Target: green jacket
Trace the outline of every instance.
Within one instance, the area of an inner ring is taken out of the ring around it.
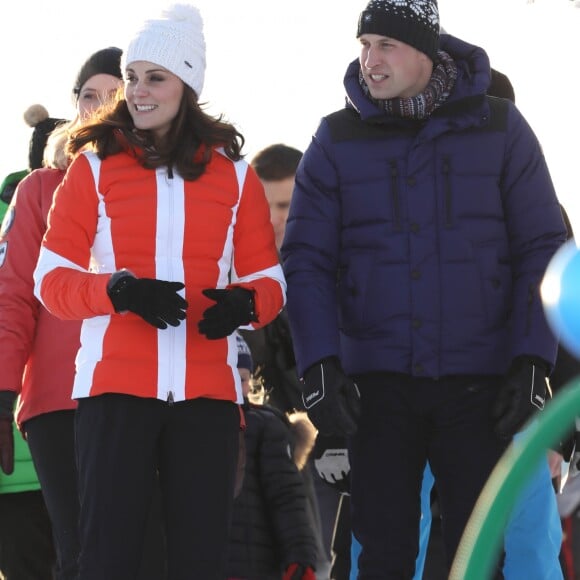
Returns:
[[[13,195],[18,184],[29,172],[29,170],[19,170],[21,171],[14,172],[10,174],[4,179],[0,185],[0,223],[1,223]]]
[[[29,169],[13,172],[6,176],[0,185],[0,199],[7,204],[9,204],[11,199],[18,184],[29,172]]]

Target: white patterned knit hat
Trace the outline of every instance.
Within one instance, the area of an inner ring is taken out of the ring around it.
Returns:
[[[439,17],[437,0],[370,0],[358,19],[357,38],[366,33],[375,34],[395,39],[407,44],[426,54],[435,62],[439,45]]]
[[[159,18],[146,20],[134,35],[123,54],[123,70],[132,63],[138,61],[147,61],[162,66],[177,76],[186,84],[191,87],[199,98],[203,88],[206,63],[206,48],[203,30],[203,22],[200,12],[196,7],[186,4],[174,4],[165,9]]]

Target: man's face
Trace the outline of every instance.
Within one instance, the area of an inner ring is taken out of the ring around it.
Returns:
[[[272,181],[262,180],[266,195],[270,208],[270,215],[275,235],[275,241],[278,251],[282,244],[292,196],[294,184],[294,177],[289,177],[282,180]]]
[[[360,63],[363,77],[373,98],[380,100],[414,97],[423,91],[429,81],[432,71],[432,61],[423,53],[411,46],[400,41],[376,34],[362,34],[359,39],[361,46]]]

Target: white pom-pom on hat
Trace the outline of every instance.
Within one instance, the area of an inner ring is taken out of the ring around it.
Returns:
[[[27,108],[23,114],[24,120],[28,126],[32,127],[36,126],[43,121],[49,118],[49,114],[47,109],[43,105],[39,104],[33,104]]]
[[[203,31],[203,20],[197,7],[189,4],[173,4],[162,11],[160,18],[147,19],[134,35],[123,55],[122,67],[124,71],[131,63],[138,61],[147,61],[162,66],[177,76],[186,84],[194,90],[199,98],[203,88],[206,64],[206,46]]]

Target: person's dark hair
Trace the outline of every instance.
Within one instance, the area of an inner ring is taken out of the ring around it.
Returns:
[[[259,151],[252,159],[251,164],[260,179],[267,181],[278,181],[295,176],[297,168],[302,157],[302,152],[297,149],[284,144],[273,144]]]
[[[78,100],[81,90],[87,81],[92,77],[99,74],[106,74],[117,77],[122,80],[123,76],[120,65],[122,50],[116,47],[109,47],[101,50],[94,53],[84,62],[79,71],[75,80],[73,88],[73,96]]]
[[[166,166],[175,168],[185,180],[195,180],[203,174],[215,147],[223,147],[226,155],[235,162],[243,157],[241,150],[245,141],[243,135],[232,125],[224,121],[222,117],[213,117],[204,112],[198,102],[195,92],[188,86],[184,84],[184,91],[179,110],[163,143],[156,142],[152,131],[136,130],[125,100],[121,99],[99,109],[91,120],[73,133],[67,145],[67,151],[71,156],[82,150],[86,146],[90,144],[101,160],[127,149],[132,151],[143,166],[150,169]]]
[[[515,92],[512,84],[509,78],[504,74],[497,70],[492,68],[491,71],[491,79],[487,94],[491,96],[507,99],[515,103]]]

